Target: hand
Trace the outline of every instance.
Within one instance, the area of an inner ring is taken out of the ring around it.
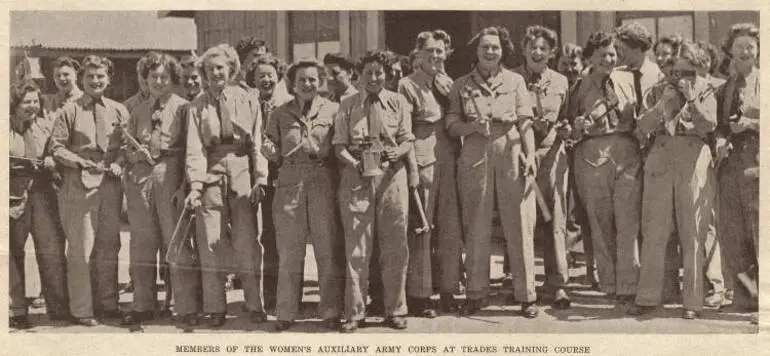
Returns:
[[[197,208],[201,206],[201,192],[198,190],[192,190],[190,192],[185,199],[184,203],[186,208],[189,209],[193,209]]]
[[[586,124],[586,120],[585,116],[579,116],[575,118],[573,130],[578,132],[582,132],[585,130]]]
[[[386,147],[383,151],[384,158],[388,161],[392,163],[396,162],[401,156],[401,149],[398,147]]]
[[[677,84],[677,89],[684,97],[686,101],[693,101],[696,97],[693,87],[693,83],[689,80],[679,80]]]
[[[172,196],[171,201],[172,206],[177,207],[175,208],[180,208],[184,207],[185,201],[184,190],[184,186],[182,185],[176,190]]]
[[[109,172],[112,176],[116,177],[120,177],[122,174],[122,167],[116,163],[111,163],[109,167]]]
[[[50,172],[56,171],[55,170],[56,166],[56,162],[54,160],[52,156],[48,156],[43,159],[43,163],[42,165],[44,169]]]
[[[260,202],[264,199],[265,195],[265,191],[264,187],[258,184],[256,184],[252,189],[250,198],[251,200],[252,205],[256,206]]]
[[[663,91],[661,98],[661,100],[670,100],[677,99],[679,95],[678,89],[679,88],[672,85],[666,85]]]
[[[731,147],[730,143],[724,137],[720,137],[716,139],[715,146],[716,156],[715,161],[720,162],[726,158],[729,154]]]
[[[561,139],[566,140],[571,138],[573,133],[573,129],[571,125],[567,124],[562,124],[557,127],[557,134]]]
[[[91,160],[81,159],[82,160],[78,161],[78,166],[83,170],[87,170],[98,169],[101,167]]]
[[[481,134],[486,137],[487,136],[489,136],[490,129],[489,126],[489,122],[485,120],[480,120],[478,119],[473,122],[475,126],[476,130],[476,132]]]
[[[409,172],[408,175],[408,184],[409,188],[416,188],[420,185],[420,180],[418,172]]]

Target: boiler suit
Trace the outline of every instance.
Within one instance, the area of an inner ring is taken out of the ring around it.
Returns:
[[[25,289],[25,245],[30,233],[34,242],[36,259],[38,264],[43,295],[47,302],[46,308],[49,315],[63,316],[67,314],[69,306],[66,275],[65,240],[60,224],[59,215],[51,173],[36,170],[27,162],[11,158],[9,173],[9,248],[10,252],[9,295],[9,317],[27,315],[27,303]],[[48,142],[53,124],[52,119],[48,117],[40,117],[26,125],[11,118],[9,149],[9,155],[41,160],[44,156],[45,146]]]
[[[727,269],[733,278],[734,288],[734,297],[733,304],[740,308],[755,309],[758,301],[751,297],[744,283],[748,282],[757,286],[757,274],[746,274],[749,278],[742,281],[738,278],[739,274],[748,272],[753,266],[758,270],[759,236],[759,133],[751,129],[738,133],[732,132],[728,119],[740,111],[744,113],[742,120],[758,120],[760,104],[760,74],[757,68],[754,73],[746,77],[735,75],[729,78],[719,96],[719,135],[726,137],[732,146],[732,150],[722,164],[719,172],[719,236]]]
[[[637,291],[636,304],[643,306],[655,306],[661,303],[665,276],[664,268],[668,243],[675,225],[684,260],[684,306],[686,310],[699,311],[703,308],[704,282],[703,276],[706,256],[705,244],[711,223],[715,193],[711,152],[705,141],[706,136],[716,127],[716,101],[713,94],[688,104],[675,93],[672,99],[663,98],[652,108],[641,115],[638,122],[638,129],[645,134],[657,132],[655,141],[644,165],[644,187],[642,211],[642,228],[643,242],[641,254],[641,267]],[[705,81],[697,80],[693,90],[701,93],[706,87]],[[666,91],[675,91],[674,87],[666,87]]]
[[[595,257],[602,291],[609,295],[630,296],[636,294],[639,263],[638,243],[641,203],[641,159],[637,140],[630,135],[635,127],[634,109],[635,101],[633,78],[629,73],[613,71],[606,80],[587,75],[571,90],[565,114],[575,124],[578,117],[585,118],[584,131],[574,130],[573,137],[580,140],[575,150],[574,165],[578,192],[585,205],[591,231]]]
[[[569,175],[569,165],[567,151],[561,139],[557,139],[554,125],[568,90],[566,77],[548,68],[539,74],[531,73],[523,65],[513,70],[521,75],[529,85],[530,102],[536,120],[541,122],[547,131],[535,131],[537,173],[537,183],[547,202],[553,219],[547,223],[540,220],[536,227],[536,235],[543,243],[543,253],[546,278],[545,285],[547,292],[553,296],[556,292],[565,288],[569,282],[569,267],[567,257],[567,206]]]
[[[226,295],[225,290],[226,274],[233,263],[242,282],[246,309],[252,312],[263,312],[262,289],[262,247],[257,236],[257,213],[249,198],[254,184],[266,185],[268,172],[267,162],[260,152],[262,136],[260,107],[256,96],[237,86],[227,86],[217,99],[210,90],[190,103],[186,151],[186,173],[192,189],[202,191],[201,206],[196,212],[197,242],[202,272],[203,298],[203,313],[226,313]],[[228,240],[232,243],[232,250],[226,248]],[[227,251],[234,251],[232,256],[227,255]]]
[[[434,226],[432,233],[416,235],[410,232],[409,247],[410,257],[407,278],[407,296],[415,298],[430,298],[434,290],[433,276],[437,277],[439,292],[443,294],[457,293],[460,274],[462,239],[456,177],[456,141],[447,134],[442,109],[433,91],[434,78],[419,70],[399,81],[398,91],[405,97],[413,126],[412,130],[415,136],[414,149],[419,172],[421,190],[420,194],[427,221]],[[411,212],[412,218],[421,225],[420,218],[416,210]]]
[[[392,163],[382,162],[383,175],[364,178],[359,171],[347,165],[340,168],[341,178],[339,192],[340,213],[345,235],[345,250],[347,261],[347,270],[345,294],[345,319],[359,321],[365,319],[365,305],[368,289],[370,260],[374,257],[379,263],[382,275],[384,311],[385,317],[402,316],[407,313],[405,291],[407,267],[409,252],[407,243],[408,192],[405,158]],[[333,145],[342,145],[355,157],[360,160],[361,144],[365,136],[371,137],[385,147],[394,147],[414,139],[408,105],[400,94],[383,89],[377,94],[369,94],[363,91],[347,98],[341,104],[334,123]],[[372,251],[377,244],[379,254],[373,256]]]
[[[301,296],[306,240],[312,241],[319,278],[320,301],[319,312],[322,319],[340,319],[343,309],[344,277],[344,241],[339,224],[338,208],[335,196],[337,179],[331,142],[333,131],[333,121],[339,105],[317,95],[305,112],[295,99],[275,109],[268,122],[266,137],[277,146],[273,154],[266,156],[280,165],[272,211],[275,222],[279,264],[278,273],[277,320],[294,321],[298,312],[298,300]]]
[[[90,318],[103,312],[118,311],[118,257],[120,246],[120,211],[122,199],[122,191],[119,179],[106,172],[89,169],[81,169],[81,161],[88,160],[108,168],[112,162],[119,163],[123,157],[119,151],[122,141],[121,132],[113,127],[125,124],[130,116],[123,105],[107,98],[94,99],[86,94],[73,102],[65,105],[58,114],[52,134],[50,149],[54,158],[64,166],[62,186],[59,193],[60,216],[67,242],[67,275],[71,314],[77,318]]]
[[[517,73],[501,68],[495,77],[485,80],[477,70],[458,79],[454,84],[450,93],[450,107],[446,118],[449,134],[454,137],[463,137],[463,144],[457,164],[459,189],[466,250],[465,266],[468,276],[466,294],[469,299],[477,300],[487,297],[489,289],[492,216],[495,199],[498,205],[513,276],[514,296],[517,302],[534,302],[537,298],[535,290],[535,262],[533,237],[536,217],[535,194],[531,185],[536,184],[534,176],[525,176],[522,159],[532,165],[534,152],[524,152],[518,126],[532,118],[532,108],[524,79]],[[489,130],[482,133],[476,130],[472,121],[482,120],[487,122]],[[528,128],[525,134],[534,135]]]
[[[165,102],[152,99],[141,102],[132,112],[127,131],[131,135],[150,152],[154,165],[144,160],[138,160],[129,154],[129,168],[125,177],[125,187],[131,235],[130,246],[130,269],[134,285],[133,312],[153,312],[157,306],[156,269],[158,251],[167,250],[182,208],[183,201],[173,202],[174,194],[184,187],[184,147],[187,101],[173,93]],[[181,315],[195,314],[200,311],[200,302],[197,297],[197,292],[200,288],[200,277],[194,252],[189,244],[182,244],[182,249],[174,264],[169,267],[176,314]]]

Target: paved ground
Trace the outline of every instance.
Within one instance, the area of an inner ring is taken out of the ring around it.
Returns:
[[[408,318],[408,329],[400,332],[378,326],[376,317],[371,319],[372,325],[361,329],[360,333],[611,333],[686,333],[691,334],[714,333],[757,333],[758,327],[749,323],[750,314],[725,313],[714,310],[704,310],[701,320],[686,321],[680,318],[681,305],[668,305],[647,318],[641,319],[626,316],[623,310],[617,307],[600,292],[590,290],[588,286],[581,284],[585,273],[583,265],[571,270],[570,292],[573,297],[572,309],[566,310],[555,310],[545,304],[541,305],[542,313],[537,319],[529,320],[515,315],[517,307],[505,305],[510,292],[501,288],[502,264],[499,245],[491,261],[491,272],[493,283],[489,306],[476,315],[462,318],[455,315],[442,315],[435,319]],[[27,332],[46,333],[126,333],[132,331],[151,333],[181,333],[170,320],[159,321],[146,325],[140,330],[130,330],[119,325],[119,321],[112,321],[95,329],[48,321],[44,309],[31,309],[31,321],[35,327]],[[308,247],[303,304],[301,320],[290,331],[300,333],[313,333],[326,332],[314,314],[318,299],[317,276],[313,259],[312,249]],[[228,323],[218,330],[202,328],[194,330],[201,333],[273,332],[275,317],[270,317],[271,322],[257,326],[250,323],[247,316],[241,312],[243,296],[240,290],[228,292]],[[34,258],[31,254],[27,259],[28,275],[37,275]],[[128,281],[128,262],[120,265],[120,283]],[[536,270],[538,285],[542,284],[543,278],[542,259],[538,257]],[[121,303],[124,308],[130,305],[132,294],[122,294]],[[28,295],[33,296],[38,290],[34,282],[35,278],[30,279]],[[121,261],[128,261],[127,247],[121,250]],[[128,233],[122,233],[123,246],[128,246]],[[158,298],[163,299],[163,291]]]

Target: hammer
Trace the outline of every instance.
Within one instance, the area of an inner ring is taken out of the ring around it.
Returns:
[[[414,230],[416,234],[428,233],[431,229],[431,226],[427,220],[426,216],[420,195],[417,189],[412,189],[412,194],[415,201],[420,218],[422,223],[422,227],[418,227]]]

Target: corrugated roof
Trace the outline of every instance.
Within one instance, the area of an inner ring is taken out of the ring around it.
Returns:
[[[197,48],[197,35],[194,20],[189,18],[158,18],[157,11],[10,11],[10,44],[12,48],[39,44],[46,48],[86,49],[97,50],[190,50]]]

